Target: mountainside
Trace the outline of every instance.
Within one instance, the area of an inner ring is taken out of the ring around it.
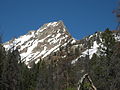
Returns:
[[[81,58],[83,58],[87,56],[88,55],[90,59],[91,59],[94,53],[98,55],[100,55],[100,51],[99,50],[102,46],[102,48],[106,48],[103,44],[104,41],[102,39],[102,34],[105,32],[95,32],[95,33],[86,37],[85,37],[77,42],[79,42],[79,44],[77,43],[79,46],[79,48],[80,46],[82,50],[83,49],[80,53],[80,54],[76,59],[71,62],[74,63],[80,59]],[[116,41],[116,42],[120,42],[120,32],[118,31],[112,31],[112,34]]]
[[[5,43],[4,42],[4,46],[6,49],[7,50],[11,49],[13,47],[16,49],[18,49],[20,53],[21,59],[21,60],[25,62],[26,66],[27,65],[33,62],[37,63],[40,59],[40,58],[42,59],[46,57],[50,54],[57,51],[60,47],[64,47],[65,46],[70,42],[74,43],[77,41],[68,33],[67,29],[62,21],[57,21],[59,22],[53,22],[45,24],[40,28],[38,30],[34,30],[29,32],[25,35],[21,36],[18,38],[16,38]]]
[[[89,58],[92,58],[92,56],[94,53],[98,53],[98,49],[102,44],[101,33],[103,32],[97,32],[94,34],[84,38],[81,40],[76,40],[71,36],[67,30],[67,29],[62,21],[57,21],[59,22],[52,22],[45,24],[40,28],[37,30],[30,31],[25,35],[21,36],[18,38],[14,38],[14,39],[9,41],[5,43],[4,44],[4,48],[5,46],[6,50],[12,49],[14,46],[14,49],[18,49],[20,53],[21,59],[26,65],[31,66],[34,62],[37,63],[40,59],[44,59],[50,57],[51,55],[52,59],[58,57],[56,58],[61,58],[61,59],[65,58],[69,59],[68,58],[73,62],[71,63],[75,63],[79,58],[84,57],[89,54]],[[120,41],[120,33],[119,33],[115,31],[114,30],[113,34],[116,40],[119,41]],[[69,55],[70,53],[70,57]],[[63,50],[60,50],[61,49]],[[61,53],[63,54],[60,54]]]
[[[119,71],[120,63],[120,31],[111,31],[107,28],[104,32],[95,32],[95,33],[84,38],[80,40],[76,40],[70,35],[62,21],[57,21],[59,22],[54,22],[48,23],[43,25],[40,29],[28,32],[28,34],[19,37],[9,41],[3,44],[4,45],[0,44],[0,58],[1,62],[0,67],[3,69],[0,69],[2,73],[0,76],[2,77],[1,82],[11,82],[7,84],[9,85],[9,88],[14,88],[11,86],[16,86],[16,82],[13,80],[16,80],[19,85],[18,86],[20,87],[13,87],[16,88],[22,88],[19,90],[30,90],[32,87],[32,90],[77,90],[84,90],[82,89],[89,90],[87,89],[94,90],[119,90],[120,86],[120,75]],[[2,89],[3,87],[7,88],[8,86],[4,86],[4,83],[2,83]],[[19,53],[20,53],[21,59],[19,57]],[[23,62],[18,63],[20,60]],[[12,80],[12,85],[11,83]],[[21,83],[18,82],[20,81]]]

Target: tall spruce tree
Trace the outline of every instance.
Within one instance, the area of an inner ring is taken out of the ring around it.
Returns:
[[[20,58],[19,59],[19,54],[17,50],[11,51],[9,50],[7,53],[6,60],[4,61],[4,65],[3,70],[2,79],[5,84],[3,88],[1,89],[6,90],[19,90],[19,88],[20,82],[18,81],[20,81],[19,76],[19,71],[18,62]]]
[[[38,65],[38,69],[39,71],[38,75],[37,80],[36,90],[47,90],[48,89],[47,85],[48,87],[48,82],[47,78],[48,80],[48,75],[46,63],[44,61],[40,61],[37,65]]]
[[[3,48],[2,44],[0,44],[0,87],[1,89],[4,83],[3,82],[2,76],[3,72],[4,62],[6,59],[6,53],[4,47]]]
[[[32,85],[29,84],[31,79],[30,77],[31,73],[29,69],[24,63],[25,62],[21,62],[21,60],[18,64],[20,73],[20,84],[19,89],[22,90],[30,90],[30,88],[28,88]]]

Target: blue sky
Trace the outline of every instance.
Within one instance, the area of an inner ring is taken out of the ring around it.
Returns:
[[[4,37],[3,36],[3,40],[4,42],[9,40],[13,37],[18,37],[25,34],[30,30],[35,30],[37,29],[45,23],[61,20],[63,20],[69,31],[72,36],[77,39],[80,39],[91,34],[92,34],[97,31],[101,31],[106,30],[104,29],[108,27],[112,30],[114,30],[117,24],[116,21],[115,16],[116,15],[112,14],[112,10],[113,10],[116,8],[118,0],[0,0],[0,33],[2,33]]]

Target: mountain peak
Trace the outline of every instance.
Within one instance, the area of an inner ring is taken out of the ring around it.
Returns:
[[[46,57],[50,54],[58,50],[61,46],[65,46],[66,45],[71,41],[71,42],[76,40],[73,38],[72,37],[68,32],[63,22],[62,21],[58,21],[56,22],[52,22],[45,24],[40,28],[37,30],[30,31],[25,35],[18,37],[20,38],[16,38],[13,40],[7,42],[3,44],[7,51],[8,50],[13,46],[13,42],[16,49],[17,48],[19,50],[21,58],[21,60],[25,62],[25,64],[29,66],[30,64],[34,62],[37,63],[40,59],[44,59]]]
[[[63,24],[63,21],[59,20],[61,21],[52,22],[45,24],[47,27],[51,26],[55,27],[53,26],[58,26],[59,24]]]
[[[63,22],[64,21],[59,20],[61,21],[51,22],[47,23],[43,25],[43,26],[38,29],[39,32],[42,32],[44,30],[53,30],[51,31],[55,30],[57,30],[53,28],[66,28]],[[63,30],[64,32],[65,30],[66,29]],[[61,30],[63,29],[59,29]]]

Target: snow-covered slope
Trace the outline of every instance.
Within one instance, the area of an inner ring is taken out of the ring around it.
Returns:
[[[66,45],[70,42],[73,43],[77,41],[68,33],[66,28],[62,21],[57,21],[59,22],[52,22],[45,24],[40,28],[38,30],[34,30],[29,32],[25,35],[19,37],[5,43],[4,42],[4,46],[6,49],[7,50],[11,49],[14,45],[15,46],[14,48],[19,50],[21,58],[21,60],[25,62],[26,65],[28,65],[33,62],[37,63],[40,59],[40,58],[42,59],[46,57],[53,52],[56,52],[61,46],[65,46]]]
[[[83,50],[80,55],[80,57],[79,55],[76,59],[72,60],[72,64],[78,61],[80,59],[78,58],[86,57],[84,56],[89,55],[90,60],[91,59],[94,53],[98,55],[100,54],[99,50],[97,49],[100,47],[105,48],[105,46],[103,46],[102,41],[103,43],[102,38],[101,36],[103,32],[97,32],[94,34],[84,38],[81,40],[80,39],[80,44],[83,48],[82,47]],[[113,35],[116,41],[119,42],[120,42],[120,32],[118,31],[112,31],[113,33]]]
[[[98,47],[100,47],[102,44],[102,40],[101,36],[102,32],[97,32],[94,34],[84,38],[80,40],[75,40],[68,32],[63,22],[61,21],[57,21],[59,22],[52,22],[45,24],[40,28],[38,30],[34,30],[29,32],[25,35],[21,36],[18,38],[16,38],[5,43],[4,44],[5,49],[8,50],[14,47],[14,49],[18,49],[20,53],[21,59],[26,65],[31,66],[34,62],[37,63],[40,59],[49,60],[50,56],[51,57],[56,59],[56,57],[58,58],[62,57],[66,59],[67,60],[71,60],[73,64],[74,63],[77,61],[79,60],[77,59],[83,58],[87,55],[89,55],[89,58],[92,58],[93,54],[95,53],[99,54]],[[116,40],[119,41],[120,41],[120,32],[113,31],[113,35],[114,35]],[[59,59],[61,60],[63,58]],[[61,49],[62,47],[62,51]],[[57,56],[54,56],[55,55]]]

